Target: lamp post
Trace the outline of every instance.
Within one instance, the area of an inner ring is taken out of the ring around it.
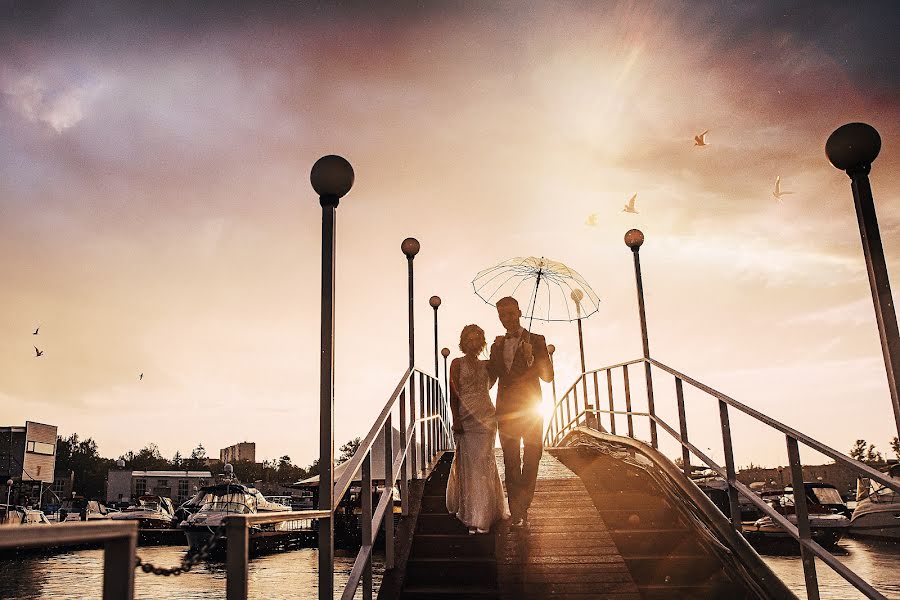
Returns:
[[[429,303],[434,311],[434,351],[435,373],[435,377],[439,378],[438,346],[438,309],[441,304],[441,298],[435,295],[430,298]]]
[[[6,481],[6,483],[8,488],[7,501],[7,518],[9,515],[10,511],[9,507],[10,503],[11,491],[13,484],[14,486],[14,482],[11,478]]]
[[[586,411],[589,409],[588,402],[588,397],[586,381],[586,364],[584,351],[582,321],[582,315],[581,302],[584,296],[584,292],[580,289],[576,288],[571,291],[570,296],[575,303],[576,309],[576,316],[579,344],[580,357],[582,373],[582,384],[584,405]],[[595,427],[595,419],[599,418],[597,414],[586,412],[586,419],[589,426]],[[596,400],[599,408],[599,399]]]
[[[401,250],[407,259],[408,273],[408,324],[409,366],[410,372],[415,368],[414,322],[414,275],[413,262],[420,249],[420,244],[417,239],[411,237],[403,240],[401,244]],[[416,450],[415,440],[412,440],[412,478],[418,478],[421,470],[425,470],[424,443],[424,422],[420,427],[419,442],[421,449],[421,453]],[[416,419],[416,387],[415,374],[411,372],[410,377],[409,418],[413,423]],[[406,444],[405,434],[406,428],[405,422],[401,428],[401,444]],[[415,428],[413,428],[413,436],[415,437]]]
[[[648,403],[648,412],[650,416],[650,425],[651,447],[658,448],[656,421],[655,423],[655,408],[653,392],[651,366],[649,362],[650,355],[645,310],[643,289],[639,256],[639,250],[644,241],[644,234],[639,229],[631,229],[624,235],[624,242],[633,251],[633,256],[641,333]]]
[[[849,123],[838,128],[828,138],[825,148],[826,156],[834,167],[845,171],[850,178],[871,291],[897,430],[900,436],[900,397],[898,393],[898,378],[900,374],[900,337],[875,209],[872,192],[868,176],[873,162],[880,152],[881,139],[875,128],[863,123]]]
[[[334,324],[335,286],[335,249],[336,209],[341,198],[349,192],[354,182],[354,171],[349,162],[340,156],[328,155],[316,161],[311,170],[310,179],[312,187],[319,196],[322,209],[321,295],[320,378],[320,460],[319,510],[332,511],[334,496]],[[319,574],[318,591],[320,600],[332,600],[334,591],[333,565],[334,557],[334,523],[333,511],[331,517],[318,519],[318,548]]]
[[[444,404],[442,410],[446,411],[447,407],[449,407],[450,396],[449,395],[449,388],[448,367],[447,360],[451,351],[446,347],[441,350],[441,354],[444,360],[444,391],[446,404]],[[446,444],[448,448],[452,448],[454,442],[452,435],[446,434]],[[443,414],[449,426],[449,420],[451,415],[447,414]]]
[[[445,397],[449,403],[449,388],[448,369],[447,360],[451,351],[446,347],[441,350],[441,354],[444,360],[444,379]]]

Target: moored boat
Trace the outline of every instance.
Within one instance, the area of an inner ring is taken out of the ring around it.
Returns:
[[[847,532],[850,526],[850,521],[844,513],[848,510],[836,488],[830,484],[818,482],[805,482],[805,487],[811,539],[824,547],[833,547]],[[765,515],[753,521],[744,521],[742,527],[745,537],[756,547],[796,549],[796,541],[769,516]],[[790,487],[784,490],[765,492],[761,494],[762,499],[792,524],[797,525],[794,494]]]
[[[110,516],[112,520],[136,520],[140,530],[155,529],[166,529],[171,528],[174,515],[174,508],[170,499],[166,497],[154,495],[146,495],[138,498],[137,503],[126,508],[121,511]]]
[[[878,482],[865,478],[860,478],[857,484],[857,505],[852,514],[850,525],[850,535],[858,537],[867,537],[891,540],[900,540],[900,493]],[[900,479],[900,464],[895,464],[887,471],[890,477]]]
[[[252,515],[257,514],[290,513],[292,507],[268,501],[262,493],[252,487],[231,481],[224,482],[201,488],[198,495],[199,510],[186,516],[179,526],[186,535],[189,546],[195,549],[206,545],[219,527],[230,516],[238,514]],[[292,542],[302,537],[308,537],[311,532],[310,519],[292,519],[275,523],[251,526],[249,534],[250,550],[255,551],[269,550],[278,546]],[[222,531],[222,539],[216,544],[216,551],[220,552],[225,550],[226,542]]]

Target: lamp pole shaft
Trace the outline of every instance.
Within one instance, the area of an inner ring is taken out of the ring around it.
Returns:
[[[439,364],[438,357],[439,353],[438,342],[438,307],[434,307],[434,355],[435,373],[435,377],[439,379],[440,375],[439,372]]]
[[[582,385],[584,405],[586,411],[590,409],[588,402],[588,394],[586,382],[586,365],[583,338],[583,328],[582,324],[580,304],[576,307],[578,312],[577,325],[579,343],[580,359],[582,374]],[[598,415],[588,412],[586,414],[586,420],[589,425],[593,426]],[[599,399],[596,399],[598,409],[599,407]]]
[[[320,201],[323,210],[322,229],[321,339],[320,374],[320,461],[319,510],[331,510],[333,505],[334,465],[333,413],[334,399],[334,308],[335,278],[335,222],[338,199],[334,197],[322,197]],[[333,516],[318,521],[319,600],[333,600],[334,524]]]
[[[900,437],[900,399],[897,380],[900,375],[900,335],[889,280],[868,173],[869,167],[847,171],[851,179],[851,184],[873,301],[897,431]]]
[[[449,403],[449,393],[448,374],[447,357],[444,357],[444,384],[445,402]]]
[[[410,369],[414,368],[415,360],[414,335],[414,273],[413,264],[414,256],[407,256],[408,264],[408,326],[409,338],[408,342],[409,346],[409,365]]]
[[[650,358],[648,337],[642,280],[638,248],[632,248],[633,254],[637,295],[642,341],[642,346],[644,361],[648,403],[648,411],[651,416],[650,423],[651,447],[658,448],[657,431],[656,422],[652,419],[655,415],[655,408],[653,392],[651,366],[648,360]]]

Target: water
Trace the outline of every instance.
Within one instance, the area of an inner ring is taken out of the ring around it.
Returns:
[[[10,560],[0,560],[0,598],[22,600],[52,599],[57,600],[80,600],[100,597],[102,593],[103,550],[80,550],[50,555],[29,555]],[[318,553],[316,549],[304,548],[252,558],[249,564],[249,599],[272,600],[286,598],[315,598],[317,594]],[[220,599],[225,597],[226,575],[224,562],[212,562],[194,567],[191,571],[176,577],[163,577],[136,571],[135,598],[142,599],[177,598],[181,600]],[[138,547],[138,555],[145,561],[169,567],[178,565],[185,551],[183,546]],[[355,557],[338,551],[335,567],[336,598],[340,596],[349,575]],[[376,592],[383,572],[383,556],[377,554],[373,560],[373,576]],[[361,590],[357,590],[356,598],[361,598]]]
[[[838,543],[838,548],[831,553],[840,561],[888,598],[900,600],[900,543],[884,542],[851,538],[845,538]],[[866,597],[832,569],[817,559],[816,570],[821,599],[846,600]],[[772,556],[762,555],[764,560],[798,597],[806,598],[805,583],[802,565],[799,556]]]
[[[51,555],[27,555],[14,560],[0,560],[0,598],[23,600],[51,599],[56,600],[77,600],[100,597],[102,586],[102,550],[79,550]],[[315,598],[317,593],[317,549],[298,549],[293,551],[252,558],[249,569],[249,599],[274,600],[284,598]],[[839,560],[856,572],[888,598],[900,600],[900,544],[849,539],[841,540],[835,554]],[[136,598],[150,600],[176,598],[188,600],[219,599],[225,596],[225,574],[223,562],[198,565],[190,572],[177,577],[161,577],[137,571],[135,586]],[[764,560],[801,599],[806,597],[803,572],[799,556],[763,556]],[[845,600],[865,597],[822,562],[817,560],[817,571],[822,599]],[[184,554],[184,547],[172,546],[138,547],[138,554],[145,560],[161,566],[176,566]],[[335,575],[336,598],[340,594],[349,574],[354,556],[337,553]],[[383,567],[382,556],[375,556],[373,569],[376,588],[380,583]],[[362,598],[359,589],[356,598]]]

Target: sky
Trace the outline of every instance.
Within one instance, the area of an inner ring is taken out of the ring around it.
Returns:
[[[342,154],[354,167],[356,184],[337,209],[335,443],[364,434],[407,367],[406,264],[399,242],[414,235],[423,247],[415,261],[417,365],[433,370],[431,294],[441,295],[440,342],[456,355],[461,326],[478,322],[491,338],[503,332],[494,310],[473,294],[471,281],[479,271],[515,256],[546,256],[578,271],[600,298],[600,310],[583,322],[589,369],[641,356],[632,256],[621,240],[635,226],[647,236],[641,253],[652,357],[844,452],[860,437],[885,450],[896,431],[848,178],[823,156],[827,135],[844,123],[863,120],[877,128],[884,143],[871,175],[889,273],[900,269],[900,41],[900,15],[890,3],[799,2],[419,3],[167,3],[127,8],[99,2],[0,2],[0,422],[40,421],[97,441],[102,455],[113,457],[155,442],[167,457],[203,444],[211,454],[237,441],[256,441],[258,460],[288,455],[301,466],[318,456],[321,208],[308,180],[311,166],[323,154]],[[785,464],[785,439],[733,414],[737,463]],[[690,440],[722,459],[716,402],[687,390]],[[580,372],[575,324],[534,324],[555,345],[558,388],[566,389]],[[673,382],[659,374],[654,379],[659,413],[675,424]],[[779,202],[771,196],[776,176],[790,193]],[[694,147],[693,137],[706,129],[708,147]],[[637,215],[620,210],[635,192]],[[661,446],[672,458],[681,454],[667,441]]]

